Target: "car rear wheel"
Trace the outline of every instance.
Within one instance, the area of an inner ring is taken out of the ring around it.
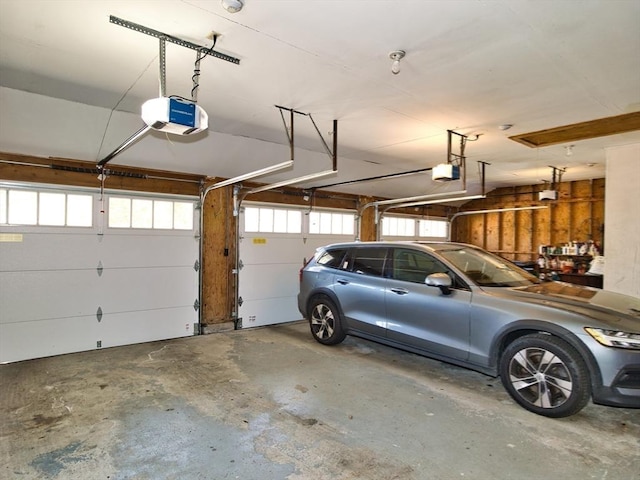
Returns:
[[[318,342],[327,345],[334,345],[343,341],[346,335],[343,330],[339,312],[335,304],[327,296],[319,296],[312,301],[309,312],[309,317],[311,333]]]
[[[507,346],[500,360],[500,374],[503,385],[515,401],[525,408],[539,415],[557,418],[569,416],[579,412],[589,401],[591,394],[589,375],[584,361],[575,349],[565,342],[554,336],[543,334],[533,334],[521,337]]]

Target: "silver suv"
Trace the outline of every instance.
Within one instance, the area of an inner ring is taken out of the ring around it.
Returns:
[[[543,282],[510,262],[474,246],[453,243],[391,242],[351,242],[320,247],[300,272],[299,311],[309,320],[311,333],[318,342],[327,345],[337,344],[350,334],[500,377],[505,388],[515,401],[532,412],[549,417],[563,417],[578,413],[592,398],[594,403],[640,409],[640,299],[607,291],[558,282]]]

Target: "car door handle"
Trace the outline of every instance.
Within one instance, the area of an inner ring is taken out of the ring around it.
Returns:
[[[394,293],[395,293],[399,295],[405,295],[409,293],[409,291],[405,289],[401,288],[391,288],[390,290]]]
[[[345,285],[349,284],[349,281],[345,279],[337,279],[337,283],[342,284],[340,285]]]

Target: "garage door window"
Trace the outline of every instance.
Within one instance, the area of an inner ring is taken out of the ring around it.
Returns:
[[[413,237],[415,236],[416,220],[412,218],[394,217],[384,217],[382,223],[382,235],[387,236],[400,236]]]
[[[11,225],[67,226],[72,227],[92,227],[93,199],[91,195],[81,194],[72,194],[22,189],[0,189],[0,224]]]
[[[354,214],[347,214],[331,212],[311,212],[309,215],[309,234],[354,235],[354,226],[355,218]]]
[[[108,204],[108,227],[113,228],[128,228],[178,230],[193,230],[193,203],[165,200],[158,200],[118,197],[110,197]]]
[[[302,212],[299,210],[293,210],[262,207],[245,207],[244,214],[245,232],[276,233],[302,233]]]
[[[424,239],[427,238],[437,240],[446,240],[448,233],[448,222],[445,220],[433,219],[419,219],[407,217],[384,216],[382,220],[382,236],[411,237]]]
[[[419,229],[419,237],[425,237],[442,239],[446,239],[448,235],[448,222],[445,220],[425,220],[423,219],[418,221]]]

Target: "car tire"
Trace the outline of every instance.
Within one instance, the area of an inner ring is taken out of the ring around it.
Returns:
[[[346,334],[343,329],[341,317],[338,309],[334,302],[326,296],[322,295],[314,298],[310,305],[309,312],[309,320],[311,332],[314,338],[320,343],[326,345],[335,345],[345,340]]]
[[[556,418],[566,417],[577,413],[589,402],[591,395],[590,376],[584,361],[577,351],[567,343],[557,337],[545,334],[531,334],[518,338],[506,347],[500,359],[500,377],[505,388],[514,400],[526,409],[540,415]]]

